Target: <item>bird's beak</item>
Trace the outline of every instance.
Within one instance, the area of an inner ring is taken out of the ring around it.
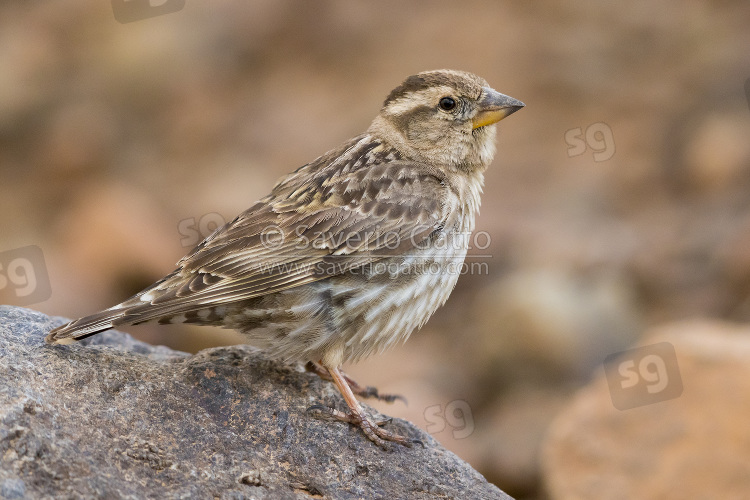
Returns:
[[[525,106],[523,102],[498,92],[488,87],[483,87],[483,95],[478,103],[478,111],[472,120],[472,128],[474,129],[496,123]]]

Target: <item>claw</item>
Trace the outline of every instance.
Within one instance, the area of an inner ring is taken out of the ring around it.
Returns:
[[[391,417],[385,416],[381,419],[375,421],[375,425],[376,424],[380,427],[381,427],[392,422],[393,418]]]
[[[364,398],[373,398],[390,403],[399,400],[408,405],[408,402],[404,396],[396,394],[379,394],[378,389],[372,386],[367,386],[363,387],[358,384],[347,376],[344,376],[355,394]]]
[[[306,413],[310,414],[317,417],[322,413],[327,413],[326,410],[332,410],[332,409],[323,405],[317,404],[313,405],[312,405],[306,409]]]

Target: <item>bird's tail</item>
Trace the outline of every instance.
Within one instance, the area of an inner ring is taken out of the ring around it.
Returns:
[[[76,320],[51,330],[44,340],[51,344],[68,344],[121,325],[130,325],[156,321],[162,324],[179,323],[188,323],[219,326],[223,325],[225,310],[222,306],[216,307],[185,299],[179,295],[183,285],[183,280],[178,274],[178,269],[129,299],[113,307]]]
[[[114,307],[70,322],[64,325],[52,329],[46,337],[45,342],[52,344],[68,344],[88,337],[112,328],[119,324],[118,320],[122,320],[126,313],[126,309],[119,306]]]
[[[107,330],[119,325],[137,323],[137,313],[151,302],[145,298],[150,297],[149,292],[153,293],[157,290],[166,282],[171,279],[177,274],[178,270],[175,271],[123,302],[108,309],[75,320],[51,330],[45,338],[45,343],[56,344],[69,344]]]

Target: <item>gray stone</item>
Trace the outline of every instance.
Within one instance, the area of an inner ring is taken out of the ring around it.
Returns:
[[[247,346],[208,349],[194,355],[144,344],[121,332],[108,331],[74,345],[52,347],[42,342],[47,331],[65,321],[26,309],[0,305],[0,498],[220,498],[224,499],[367,498],[407,498],[506,499],[510,498],[427,434],[405,420],[394,419],[387,427],[424,443],[409,449],[395,445],[386,452],[367,440],[360,430],[346,424],[314,419],[305,412],[312,404],[321,403],[344,409],[345,404],[333,385],[296,366],[284,365]]]

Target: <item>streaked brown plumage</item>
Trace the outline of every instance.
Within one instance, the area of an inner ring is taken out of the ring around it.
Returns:
[[[266,197],[211,235],[178,263],[177,270],[119,305],[52,330],[46,340],[52,344],[81,339],[116,326],[154,321],[163,323],[182,322],[222,326],[243,332],[249,340],[282,360],[310,362],[313,369],[325,376],[327,370],[348,403],[350,414],[332,410],[327,413],[360,426],[369,438],[382,446],[387,439],[408,445],[408,440],[383,429],[367,419],[353,395],[352,387],[361,395],[371,395],[342,374],[339,367],[346,361],[355,361],[407,339],[447,299],[458,278],[479,205],[484,172],[494,156],[495,122],[523,107],[523,103],[493,91],[483,79],[465,72],[442,70],[416,74],[392,91],[366,133],[354,138],[283,178]]]

